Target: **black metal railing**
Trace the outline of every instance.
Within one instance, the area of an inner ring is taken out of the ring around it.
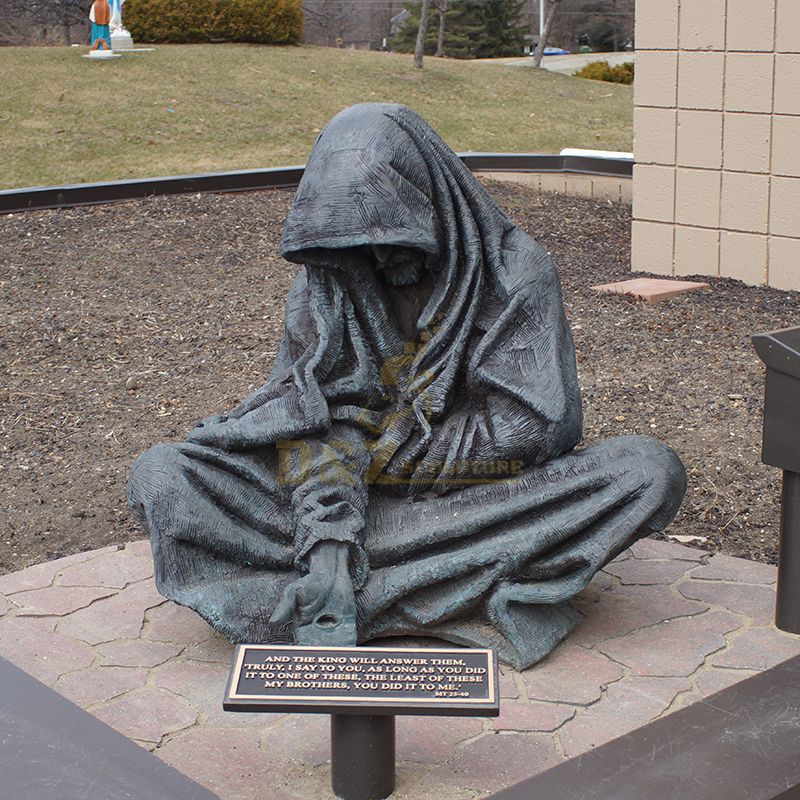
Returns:
[[[299,183],[305,168],[301,165],[284,167],[91,183],[4,190],[0,191],[0,214],[34,210],[108,203],[151,196],[204,192],[229,192],[294,187]],[[626,159],[564,155],[488,153],[463,153],[458,155],[473,172],[512,172],[571,173],[628,178],[632,176],[633,161]]]

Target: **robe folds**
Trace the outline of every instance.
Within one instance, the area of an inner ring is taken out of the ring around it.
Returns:
[[[345,542],[356,596],[358,641],[389,635],[431,635],[460,643],[497,648],[499,657],[521,670],[545,656],[580,620],[570,601],[602,566],[640,537],[666,527],[685,494],[685,473],[677,454],[658,441],[627,436],[574,450],[582,435],[582,417],[573,343],[563,308],[558,278],[548,254],[509,220],[439,136],[409,108],[386,104],[362,104],[343,111],[328,124],[315,145],[286,222],[281,248],[284,258],[301,266],[287,299],[284,337],[270,379],[234,410],[202,420],[183,443],[157,445],[136,461],[129,482],[129,504],[150,533],[158,588],[165,596],[192,608],[233,641],[291,642],[292,627],[268,622],[286,586],[308,570],[308,554],[320,540]],[[408,248],[424,262],[426,292],[385,285],[371,255],[378,248]]]

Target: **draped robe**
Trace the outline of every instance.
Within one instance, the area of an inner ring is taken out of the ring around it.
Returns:
[[[548,253],[510,221],[438,135],[409,108],[386,104],[363,104],[339,113],[319,136],[287,219],[281,249],[286,260],[302,265],[286,301],[285,332],[271,378],[233,411],[201,421],[184,443],[155,446],[136,461],[129,483],[129,504],[150,533],[159,591],[196,611],[233,641],[264,642],[292,641],[292,627],[268,622],[286,585],[308,570],[308,554],[320,540],[345,542],[356,596],[358,641],[386,635],[426,634],[461,643],[495,647],[502,659],[521,669],[544,657],[580,620],[569,601],[601,567],[638,538],[665,527],[675,514],[685,492],[685,472],[676,454],[657,440],[629,436],[574,450],[581,437],[582,419],[573,343],[563,308],[558,279]],[[375,269],[372,247],[411,247],[424,261],[428,291],[409,336],[401,322],[413,307],[414,289],[389,291]]]

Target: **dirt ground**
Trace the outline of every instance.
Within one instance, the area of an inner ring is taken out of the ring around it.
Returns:
[[[231,407],[267,376],[281,336],[284,298],[295,269],[276,254],[291,190],[229,195],[196,195],[0,217],[0,573],[38,562],[143,536],[128,514],[124,497],[126,475],[135,456],[156,441],[181,439],[196,419]],[[595,293],[590,285],[629,277],[629,206],[539,193],[511,185],[489,184],[510,216],[551,251],[563,281],[566,305],[575,336],[584,401],[586,442],[627,433],[651,434],[676,448],[691,477],[685,503],[668,533],[708,537],[707,549],[775,563],[779,520],[780,473],[759,463],[763,369],[749,342],[750,333],[797,324],[798,295],[716,279],[710,289],[653,306]]]

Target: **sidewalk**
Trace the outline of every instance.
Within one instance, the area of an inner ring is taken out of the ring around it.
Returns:
[[[495,719],[398,717],[398,800],[478,798],[516,782],[800,653],[800,638],[777,631],[773,626],[775,567],[645,539],[601,573],[578,599],[586,619],[547,660],[520,674],[505,668],[501,680],[501,716]],[[0,578],[0,654],[227,800],[283,800],[330,797],[327,715],[231,714],[220,709],[233,648],[194,613],[165,600],[155,590],[148,542],[139,540],[122,549],[107,548],[42,564]]]

